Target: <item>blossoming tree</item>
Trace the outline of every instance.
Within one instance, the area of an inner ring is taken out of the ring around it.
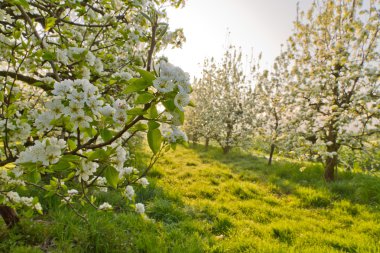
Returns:
[[[380,2],[376,0],[371,0],[367,5],[363,5],[363,1],[355,0],[338,1],[334,0],[315,1],[312,8],[296,22],[296,33],[290,38],[293,72],[297,79],[293,88],[294,105],[293,110],[298,127],[297,135],[301,138],[309,138],[309,143],[322,158],[324,162],[325,170],[324,176],[327,181],[334,180],[335,175],[334,171],[338,163],[339,152],[342,146],[360,150],[368,139],[368,136],[378,133],[380,128],[379,122],[380,90],[380,21],[379,10]]]
[[[186,111],[186,116],[187,120],[185,123],[184,128],[189,137],[196,143],[200,138],[204,138],[205,142],[205,148],[208,149],[209,142],[213,136],[217,133],[218,125],[213,124],[215,115],[215,109],[213,105],[214,98],[210,97],[210,94],[214,94],[215,86],[213,83],[216,69],[216,65],[213,59],[205,59],[202,74],[202,78],[194,80],[192,98],[197,103],[195,107],[189,107]]]
[[[233,147],[241,145],[250,133],[251,127],[250,121],[252,117],[249,97],[250,91],[243,69],[242,62],[242,52],[231,45],[226,51],[222,60],[220,63],[215,63],[211,60],[205,62],[202,78],[198,81],[194,90],[194,95],[196,107],[193,111],[192,117],[199,118],[202,125],[199,129],[197,125],[189,126],[193,129],[197,127],[196,131],[202,131],[199,134],[205,138],[215,140],[222,148],[224,153],[228,153]]]
[[[155,53],[169,44],[179,47],[184,40],[182,30],[169,31],[164,6],[172,5],[179,6],[184,1],[176,0],[146,1],[142,0],[128,1],[119,0],[107,1],[6,0],[0,2],[0,119],[1,137],[0,158],[0,213],[9,227],[19,220],[14,210],[30,213],[44,211],[38,197],[32,196],[28,190],[33,188],[46,193],[46,196],[56,196],[85,220],[85,215],[78,213],[77,203],[87,204],[99,210],[112,210],[110,203],[97,203],[96,192],[112,188],[117,191],[140,213],[144,213],[144,204],[135,202],[135,184],[148,185],[147,174],[158,157],[171,146],[185,141],[186,137],[179,128],[184,119],[184,109],[189,103],[190,84],[188,74],[167,62],[155,60]],[[146,133],[148,143],[153,153],[149,164],[145,167],[134,168],[128,147],[133,137],[140,133]]]
[[[254,102],[255,117],[254,128],[255,136],[269,145],[269,153],[268,164],[271,165],[274,153],[276,148],[283,147],[285,146],[288,131],[290,127],[289,124],[292,112],[288,110],[289,98],[288,90],[291,80],[289,73],[289,60],[285,51],[281,55],[276,58],[272,70],[264,70],[264,71],[255,75],[255,89],[253,98]]]

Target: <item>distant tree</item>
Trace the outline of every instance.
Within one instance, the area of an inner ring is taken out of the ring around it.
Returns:
[[[363,5],[363,1],[355,0],[322,0],[314,2],[311,8],[306,14],[302,13],[299,19],[295,24],[296,31],[289,41],[291,53],[293,72],[296,79],[292,88],[293,105],[292,110],[296,120],[292,123],[298,126],[297,136],[301,143],[308,143],[323,160],[325,169],[324,177],[327,182],[335,179],[335,169],[338,165],[340,148],[346,146],[354,150],[361,150],[371,135],[378,133],[380,128],[379,114],[380,98],[380,21],[380,0],[371,0],[368,5]]]
[[[289,97],[288,87],[291,80],[289,72],[289,60],[286,53],[286,51],[276,58],[272,69],[264,71],[255,75],[255,87],[253,99],[254,99],[255,120],[254,129],[255,136],[269,144],[269,154],[268,165],[271,165],[273,157],[276,147],[284,147],[286,138],[290,127],[289,123],[291,119],[291,111],[287,110]]]
[[[196,142],[201,138],[203,138],[205,142],[205,147],[207,150],[209,143],[210,139],[217,133],[218,126],[213,124],[215,115],[213,106],[214,100],[211,94],[214,94],[215,86],[213,82],[215,79],[216,66],[213,59],[205,59],[202,74],[202,78],[194,80],[193,85],[192,100],[196,103],[194,107],[190,107],[186,110],[187,116],[187,120],[185,123],[184,128],[189,138]]]
[[[222,147],[224,153],[227,153],[234,147],[242,145],[247,139],[251,132],[250,118],[253,116],[250,113],[249,102],[248,98],[251,91],[243,71],[241,51],[232,46],[227,49],[221,62],[216,64],[211,60],[205,62],[205,67],[202,76],[195,85],[193,98],[195,99],[196,108],[192,109],[192,113],[189,117],[198,119],[199,124],[191,125],[190,128],[200,130],[199,134],[208,140],[213,139]]]

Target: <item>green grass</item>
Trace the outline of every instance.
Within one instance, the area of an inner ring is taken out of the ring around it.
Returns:
[[[169,153],[157,163],[150,176],[151,185],[139,193],[139,200],[147,204],[147,215],[155,221],[147,221],[132,213],[104,213],[88,210],[90,226],[85,224],[69,210],[58,208],[58,204],[53,201],[43,204],[51,207],[49,214],[32,220],[24,218],[18,227],[9,231],[2,224],[0,235],[0,251],[7,252],[181,252],[380,252],[380,177],[359,173],[340,172],[336,182],[327,184],[322,180],[322,169],[320,165],[286,160],[275,161],[272,167],[267,166],[264,158],[237,151],[224,156],[219,149],[212,148],[207,152],[200,146],[192,149],[181,148]],[[121,200],[115,193],[107,193],[98,197],[120,207],[124,206]],[[301,173],[300,167],[306,167]]]

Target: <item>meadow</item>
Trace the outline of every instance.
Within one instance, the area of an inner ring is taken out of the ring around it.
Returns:
[[[148,220],[135,214],[122,211],[125,204],[120,195],[112,191],[97,194],[98,199],[111,203],[114,207],[115,212],[101,212],[92,209],[84,210],[88,217],[89,225],[82,221],[78,216],[65,206],[61,206],[59,200],[52,198],[40,201],[49,212],[43,216],[22,219],[16,227],[9,230],[0,222],[0,252],[185,252],[380,252],[380,177],[360,172],[347,172],[339,171],[337,181],[327,184],[322,177],[323,171],[322,164],[302,163],[293,160],[277,159],[272,166],[267,166],[267,161],[261,154],[235,150],[225,156],[219,149],[211,147],[206,152],[204,146],[178,147],[176,151],[167,153],[154,167],[149,176],[150,184],[147,188],[141,188],[137,195],[140,201],[147,205]],[[147,157],[140,153],[137,160],[141,163],[146,163]]]

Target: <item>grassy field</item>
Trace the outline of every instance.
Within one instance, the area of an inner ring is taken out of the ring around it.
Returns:
[[[236,151],[224,156],[219,149],[212,148],[207,152],[200,146],[193,148],[180,148],[161,159],[150,175],[151,186],[141,190],[139,200],[147,204],[147,214],[153,220],[147,221],[134,214],[120,211],[113,213],[100,213],[94,210],[87,210],[90,226],[85,224],[72,212],[59,206],[59,202],[54,200],[44,203],[45,208],[51,209],[48,215],[31,219],[24,218],[18,227],[9,231],[0,222],[0,252],[188,252],[380,252],[380,177],[357,173],[340,172],[336,182],[327,185],[322,178],[322,168],[316,164],[301,164],[294,161],[275,161],[274,166],[268,167],[264,158]],[[119,210],[126,204],[113,192],[99,195],[100,200],[111,202]]]

